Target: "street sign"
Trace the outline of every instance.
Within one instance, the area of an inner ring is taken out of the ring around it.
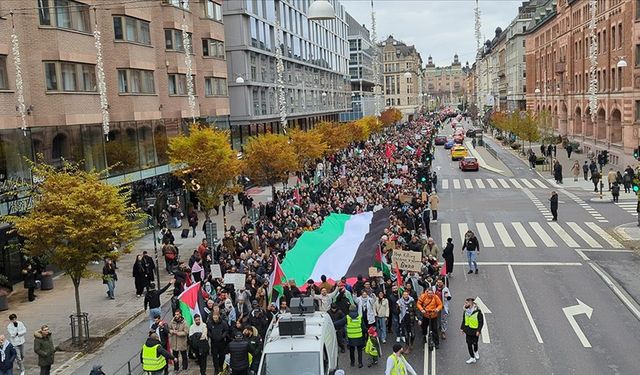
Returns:
[[[491,342],[489,333],[488,324],[486,316],[486,314],[491,314],[492,312],[491,311],[484,303],[480,298],[481,297],[477,297],[474,301],[479,308],[482,312],[485,318],[484,320],[484,324],[481,330],[481,335],[483,343],[487,344]]]
[[[214,242],[214,238],[217,238],[217,223],[215,223],[211,221],[205,223],[206,237],[207,241],[209,244],[209,246],[213,246]]]
[[[575,332],[582,345],[587,348],[591,348],[592,346],[583,332],[575,319],[575,315],[585,314],[590,320],[593,312],[593,309],[580,300],[576,299],[579,304],[572,306],[563,308],[563,311],[569,323]]]

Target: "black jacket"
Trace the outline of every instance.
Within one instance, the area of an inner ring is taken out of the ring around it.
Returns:
[[[473,251],[479,251],[479,243],[477,237],[473,236],[467,240],[465,240],[463,245],[462,250]]]
[[[152,290],[148,291],[145,295],[144,302],[144,308],[145,310],[153,308],[158,308],[161,306],[160,299],[161,294],[165,292],[169,287],[172,284],[170,283],[166,285],[166,286],[159,290]]]
[[[230,330],[228,324],[221,318],[216,324],[210,317],[207,322],[208,335],[212,345],[225,345],[229,339],[230,335]]]
[[[148,338],[145,343],[145,346],[150,347],[152,347],[156,345],[160,345],[157,349],[157,354],[162,356],[166,358],[167,360],[171,360],[175,359],[172,354],[162,347],[161,342],[158,340],[152,338]],[[140,352],[140,360],[142,364],[142,349]]]
[[[16,358],[17,354],[17,353],[13,345],[9,342],[8,341],[5,351],[5,357],[4,361],[0,361],[0,370],[7,371],[5,370],[11,369],[13,368],[13,364]],[[9,339],[4,339],[7,340]]]
[[[549,200],[550,200],[550,208],[553,209],[557,210],[558,206],[558,196],[557,194],[553,194]]]
[[[465,311],[463,311],[462,316],[462,320],[460,329],[466,334],[470,336],[476,335],[476,331],[477,332],[481,331],[484,324],[484,319],[482,311],[476,307],[476,309],[478,312],[478,327],[479,328],[475,329],[465,326],[464,320],[465,316]]]
[[[243,338],[235,339],[229,343],[230,362],[230,366],[233,371],[240,371],[245,370],[249,368],[249,361],[248,357],[249,351],[249,342]]]

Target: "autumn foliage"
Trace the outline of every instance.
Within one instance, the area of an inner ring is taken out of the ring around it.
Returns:
[[[297,157],[300,170],[316,159],[320,158],[324,155],[328,148],[327,144],[324,140],[321,133],[316,129],[305,131],[295,129],[289,133],[290,139],[290,143]]]
[[[289,142],[289,137],[279,134],[266,134],[250,138],[244,148],[244,169],[247,176],[261,184],[273,186],[277,183],[288,179],[288,173],[298,170],[299,166],[298,158],[293,147]]]
[[[401,111],[394,107],[392,107],[387,109],[380,114],[380,120],[384,126],[388,126],[392,125],[396,123],[402,119],[403,115]]]

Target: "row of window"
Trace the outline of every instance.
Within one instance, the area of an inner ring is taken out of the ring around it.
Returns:
[[[95,70],[95,65],[60,61],[45,61],[44,66],[46,91],[51,92],[97,92],[97,85]],[[137,69],[117,69],[118,85],[118,93],[123,94],[155,94],[154,71]],[[205,96],[227,96],[227,78],[211,77],[205,77]],[[168,87],[169,95],[187,95],[186,74],[168,74]],[[9,90],[9,80],[7,72],[6,55],[0,55],[0,90]],[[195,90],[195,79],[194,81],[194,92]]]
[[[50,26],[90,33],[91,32],[90,5],[80,2],[71,0],[37,0],[38,4],[39,24],[45,26]],[[149,35],[149,22],[136,20],[129,17],[118,17],[114,17],[114,30],[116,35],[116,39],[125,37],[130,41],[134,41],[146,44],[150,44]],[[202,15],[206,18],[222,22],[222,6],[213,0],[202,0],[203,5],[202,10]],[[163,0],[163,3],[186,9],[189,9],[189,0]],[[140,27],[146,27],[146,39],[144,35],[145,30]]]

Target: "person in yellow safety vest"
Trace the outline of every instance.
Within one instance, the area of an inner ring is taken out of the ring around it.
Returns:
[[[406,360],[402,354],[403,352],[403,345],[399,344],[394,344],[393,348],[393,352],[388,358],[386,364],[385,375],[406,375],[408,374],[417,375],[417,372],[413,368]]]
[[[175,359],[172,354],[163,348],[158,336],[155,332],[150,332],[149,336],[143,346],[140,354],[140,358],[142,365],[144,371],[151,375],[160,375],[166,373],[167,367],[167,361]]]
[[[362,315],[359,315],[355,304],[350,306],[350,311],[346,318],[346,322],[347,343],[349,350],[351,367],[355,367],[355,352],[357,349],[358,359],[358,367],[363,368],[362,356],[363,358],[363,351],[365,344],[365,337],[367,328],[364,323]]]
[[[466,336],[466,340],[468,351],[471,357],[465,362],[468,364],[476,363],[480,359],[478,351],[478,341],[484,322],[484,318],[482,313],[475,303],[473,298],[470,297],[465,300],[463,316],[461,326],[461,330]]]

